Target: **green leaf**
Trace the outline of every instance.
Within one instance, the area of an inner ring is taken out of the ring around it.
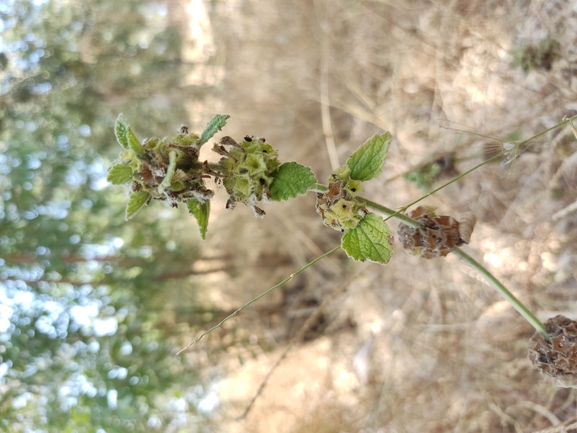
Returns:
[[[114,185],[121,185],[128,182],[132,179],[133,173],[132,168],[126,165],[120,164],[116,164],[111,166],[107,176],[107,180]]]
[[[270,186],[271,199],[274,201],[282,201],[302,195],[316,186],[317,181],[310,168],[299,164],[295,162],[289,162],[282,165],[270,175],[274,178]]]
[[[206,201],[205,203],[201,204],[200,202],[193,200],[187,201],[187,206],[190,212],[196,219],[199,226],[201,237],[205,241],[209,217],[210,209],[210,201]]]
[[[115,134],[119,143],[122,147],[126,149],[130,149],[136,154],[143,154],[144,150],[140,142],[130,127],[128,122],[124,117],[122,113],[120,113],[116,121],[115,128]]]
[[[138,191],[133,193],[129,197],[128,203],[127,205],[125,219],[128,220],[130,219],[146,204],[150,197],[150,193],[146,191]]]
[[[128,141],[127,134],[129,127],[129,125],[121,112],[117,118],[115,125],[115,134],[118,142],[124,149],[128,149],[129,146]]]
[[[129,126],[126,135],[128,141],[128,145],[131,150],[136,154],[143,154],[144,152],[142,145],[130,127]]]
[[[378,176],[382,172],[391,138],[390,133],[387,132],[380,135],[376,135],[371,138],[355,151],[347,161],[347,165],[350,169],[350,178],[355,180],[366,181]]]
[[[388,263],[392,254],[392,242],[391,231],[383,219],[375,214],[369,213],[363,218],[355,228],[349,230],[343,237],[340,245],[347,255],[357,261],[369,261],[382,264]]]
[[[198,142],[198,147],[205,143],[213,136],[225,126],[227,119],[231,116],[227,115],[215,115],[208,123],[200,138]]]

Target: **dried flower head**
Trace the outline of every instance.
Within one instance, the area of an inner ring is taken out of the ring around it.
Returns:
[[[432,207],[428,207],[420,206],[408,214],[412,218],[418,222],[419,226],[415,228],[405,224],[400,224],[398,230],[398,234],[404,249],[418,257],[428,259],[446,256],[455,246],[459,246],[468,243],[476,221],[475,216],[470,212],[463,215],[463,224],[449,216],[437,216]]]
[[[550,338],[548,341],[543,334],[536,332],[529,341],[528,348],[529,352],[528,357],[532,364],[542,372],[556,379],[556,384],[561,387],[577,387],[577,322],[561,315],[558,315],[546,321],[545,326]]]

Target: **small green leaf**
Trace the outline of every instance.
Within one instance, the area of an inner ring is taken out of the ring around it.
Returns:
[[[117,118],[115,125],[115,134],[118,142],[124,149],[128,149],[129,146],[128,141],[127,134],[129,127],[129,125],[121,112]]]
[[[200,138],[198,142],[198,147],[205,143],[213,136],[225,126],[227,119],[231,116],[227,115],[215,115],[208,123]]]
[[[382,172],[391,138],[390,133],[387,132],[380,135],[376,135],[371,138],[355,151],[347,161],[347,165],[350,169],[350,178],[355,180],[366,181],[378,176]]]
[[[142,145],[130,127],[129,126],[126,135],[128,141],[128,145],[131,150],[136,154],[143,154],[144,152]]]
[[[128,182],[132,179],[133,173],[132,168],[126,165],[120,164],[115,164],[110,168],[106,179],[114,185],[121,185]]]
[[[131,194],[129,198],[126,210],[126,214],[125,219],[128,220],[130,219],[146,204],[150,197],[150,193],[146,191],[138,191]]]
[[[199,226],[201,237],[205,241],[209,217],[210,209],[210,201],[206,201],[206,202],[202,204],[195,200],[187,200],[187,206],[190,212],[196,219]]]
[[[302,195],[316,186],[317,181],[310,168],[299,164],[295,162],[290,162],[281,165],[278,169],[274,171],[271,175],[274,179],[269,187],[272,201],[282,201]]]
[[[130,149],[136,154],[143,154],[144,150],[140,142],[130,127],[128,122],[124,117],[122,113],[120,113],[116,121],[115,128],[115,134],[119,143],[122,147],[126,149]]]
[[[343,237],[340,245],[347,255],[357,261],[369,261],[382,264],[388,263],[392,254],[392,242],[391,231],[383,219],[375,214],[369,213],[363,218],[355,228],[349,230]]]

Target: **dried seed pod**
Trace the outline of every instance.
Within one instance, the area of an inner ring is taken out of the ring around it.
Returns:
[[[225,145],[233,146],[237,148],[242,149],[242,148],[233,138],[229,136],[224,136],[226,137],[222,137],[220,144]],[[245,141],[253,141],[251,140],[246,140],[246,138],[245,137]]]
[[[462,226],[457,220],[449,216],[436,216],[434,209],[435,208],[420,206],[407,215],[419,222],[419,227],[414,228],[404,224],[400,224],[398,230],[398,234],[404,249],[418,257],[428,259],[446,256],[455,246],[459,246],[468,243],[475,223],[476,219],[472,213],[465,214]]]
[[[577,388],[577,322],[561,315],[558,315],[546,321],[545,326],[550,338],[549,342],[541,333],[536,332],[529,341],[528,348],[529,352],[528,357],[532,364],[542,372],[556,379],[557,386]]]

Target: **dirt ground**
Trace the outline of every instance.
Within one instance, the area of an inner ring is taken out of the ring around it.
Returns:
[[[202,73],[219,82],[213,108],[231,115],[227,136],[262,135],[279,151],[282,160],[309,164],[321,182],[372,134],[387,130],[394,136],[383,175],[369,183],[365,196],[394,209],[405,205],[427,193],[403,176],[421,167],[420,182],[427,183],[426,164],[437,161],[436,175],[428,178],[434,188],[501,150],[504,142],[527,139],[577,113],[577,3],[568,1],[478,0],[429,1],[421,0],[232,0],[207,3],[213,58]],[[477,274],[452,254],[444,259],[420,260],[405,253],[397,242],[393,258],[387,266],[349,262],[341,251],[323,260],[210,335],[190,355],[208,365],[206,377],[214,382],[219,404],[211,413],[215,432],[566,432],[577,420],[576,391],[557,387],[529,364],[526,345],[534,330]],[[577,320],[577,212],[560,212],[577,200],[577,141],[569,128],[553,130],[500,161],[486,165],[423,201],[456,218],[469,210],[477,216],[477,225],[466,251],[481,261],[542,320],[560,313]],[[315,212],[313,194],[291,202],[265,206],[267,217],[257,221],[248,207],[214,213],[206,248],[235,253],[231,273],[211,276],[207,300],[225,310],[236,308],[340,242],[340,234],[323,226]],[[278,367],[245,419],[237,421],[282,353],[312,313],[316,318]],[[198,120],[206,114],[198,111],[190,115]]]

